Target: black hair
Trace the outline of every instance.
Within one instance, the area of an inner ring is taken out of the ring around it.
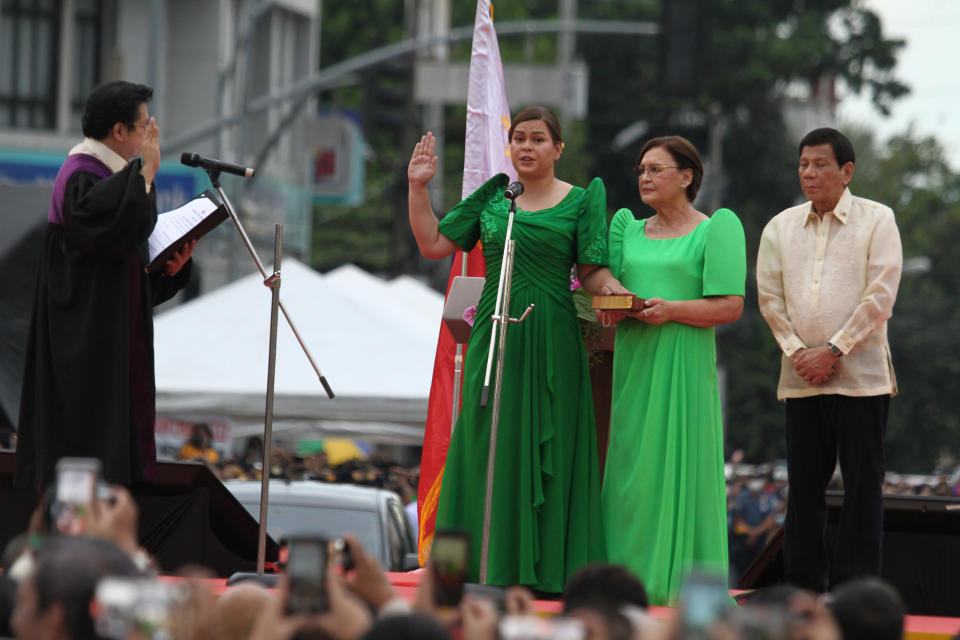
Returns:
[[[786,608],[791,598],[798,593],[803,591],[801,588],[791,584],[777,584],[758,589],[750,593],[740,600],[741,604],[752,605],[778,606]]]
[[[362,636],[362,640],[448,640],[452,637],[443,627],[430,617],[417,614],[390,616],[380,619]]]
[[[188,442],[195,447],[199,447],[203,442],[203,437],[206,436],[211,442],[213,439],[213,435],[208,423],[195,423],[191,429],[191,433],[188,439]]]
[[[623,612],[608,604],[593,603],[589,605],[565,612],[566,616],[577,620],[577,611],[590,611],[597,615],[602,621],[607,637],[611,640],[630,640],[634,635],[634,629],[633,622]]]
[[[831,608],[841,630],[843,640],[900,640],[903,633],[905,606],[899,594],[890,584],[877,577],[863,577],[846,582],[837,587],[833,593],[834,598]]]
[[[516,114],[513,119],[508,134],[508,140],[512,140],[513,133],[517,125],[523,122],[535,120],[542,120],[546,126],[554,144],[563,143],[562,133],[558,118],[552,111],[544,107],[538,106],[530,106],[523,109]]]
[[[335,638],[321,628],[314,626],[305,626],[296,630],[289,640],[335,640]]]
[[[818,128],[807,133],[801,141],[798,150],[798,155],[802,155],[804,148],[810,146],[816,146],[824,144],[829,144],[833,151],[835,159],[839,167],[842,167],[849,162],[855,164],[855,153],[852,144],[848,138],[838,130],[831,128]]]
[[[625,605],[634,605],[646,610],[650,604],[643,582],[623,566],[611,564],[593,564],[582,568],[571,576],[563,591],[563,609],[565,613],[580,607],[611,607],[618,609]]]
[[[41,613],[58,601],[63,607],[65,615],[64,622],[74,640],[95,640],[101,638],[95,631],[90,612],[90,603],[99,580],[106,576],[137,576],[141,574],[129,556],[113,544],[100,539],[57,535],[48,535],[39,549],[34,577],[37,600],[36,611]]]
[[[97,140],[102,140],[107,137],[116,123],[123,123],[129,130],[134,127],[140,113],[140,106],[150,101],[153,94],[153,89],[145,85],[121,81],[112,81],[98,86],[88,96],[82,117],[82,131],[84,136]]]

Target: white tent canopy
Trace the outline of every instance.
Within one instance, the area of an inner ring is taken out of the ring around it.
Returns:
[[[444,296],[411,278],[401,277],[388,283],[350,264],[323,275],[290,258],[282,264],[281,300],[337,397],[329,399],[283,316],[279,317],[275,382],[274,433],[368,438],[372,441],[420,445]],[[234,428],[234,437],[263,433],[269,340],[270,292],[256,273],[157,316],[155,323],[155,346],[158,416],[191,420],[228,419]]]

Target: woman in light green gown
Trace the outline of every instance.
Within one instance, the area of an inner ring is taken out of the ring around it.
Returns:
[[[590,293],[628,293],[607,270],[606,205],[602,180],[595,178],[586,189],[556,179],[554,169],[563,147],[556,117],[546,109],[532,107],[517,113],[510,131],[510,158],[525,189],[518,199],[512,235],[516,242],[509,315],[517,318],[531,302],[536,309],[524,322],[510,325],[506,346],[493,487],[487,583],[497,585],[523,584],[543,592],[560,593],[569,575],[586,564],[605,560],[600,503],[600,482],[590,381],[585,350],[570,289],[570,268],[577,263],[580,281]],[[437,509],[436,529],[459,529],[471,534],[469,581],[478,578],[492,401],[486,409],[478,406],[485,370],[508,215],[508,203],[503,194],[508,181],[504,173],[493,177],[454,208],[438,225],[425,188],[435,171],[434,138],[429,132],[415,148],[408,170],[410,221],[421,252],[429,258],[440,258],[482,242],[487,278],[479,301],[465,361],[461,411],[450,442]]]
[[[693,568],[726,575],[728,562],[722,425],[717,376],[714,326],[736,320],[742,312],[746,270],[744,232],[739,220],[730,209],[720,209],[709,218],[692,206],[703,177],[702,163],[695,148],[685,139],[675,136],[650,140],[642,150],[635,169],[643,202],[655,209],[655,216],[637,221],[629,210],[620,209],[610,224],[610,269],[623,285],[646,301],[642,310],[626,314],[608,314],[607,321],[618,322],[615,345],[610,434],[602,498],[609,561],[627,566],[644,581],[652,604],[674,604],[681,583]]]

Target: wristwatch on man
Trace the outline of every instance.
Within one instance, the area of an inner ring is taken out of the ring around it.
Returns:
[[[826,342],[826,346],[835,356],[839,357],[843,357],[843,352],[835,345],[830,342]]]

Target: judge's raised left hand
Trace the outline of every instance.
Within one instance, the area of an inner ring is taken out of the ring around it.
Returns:
[[[186,244],[167,261],[165,265],[165,275],[170,276],[176,275],[189,259],[196,245],[197,239]]]

